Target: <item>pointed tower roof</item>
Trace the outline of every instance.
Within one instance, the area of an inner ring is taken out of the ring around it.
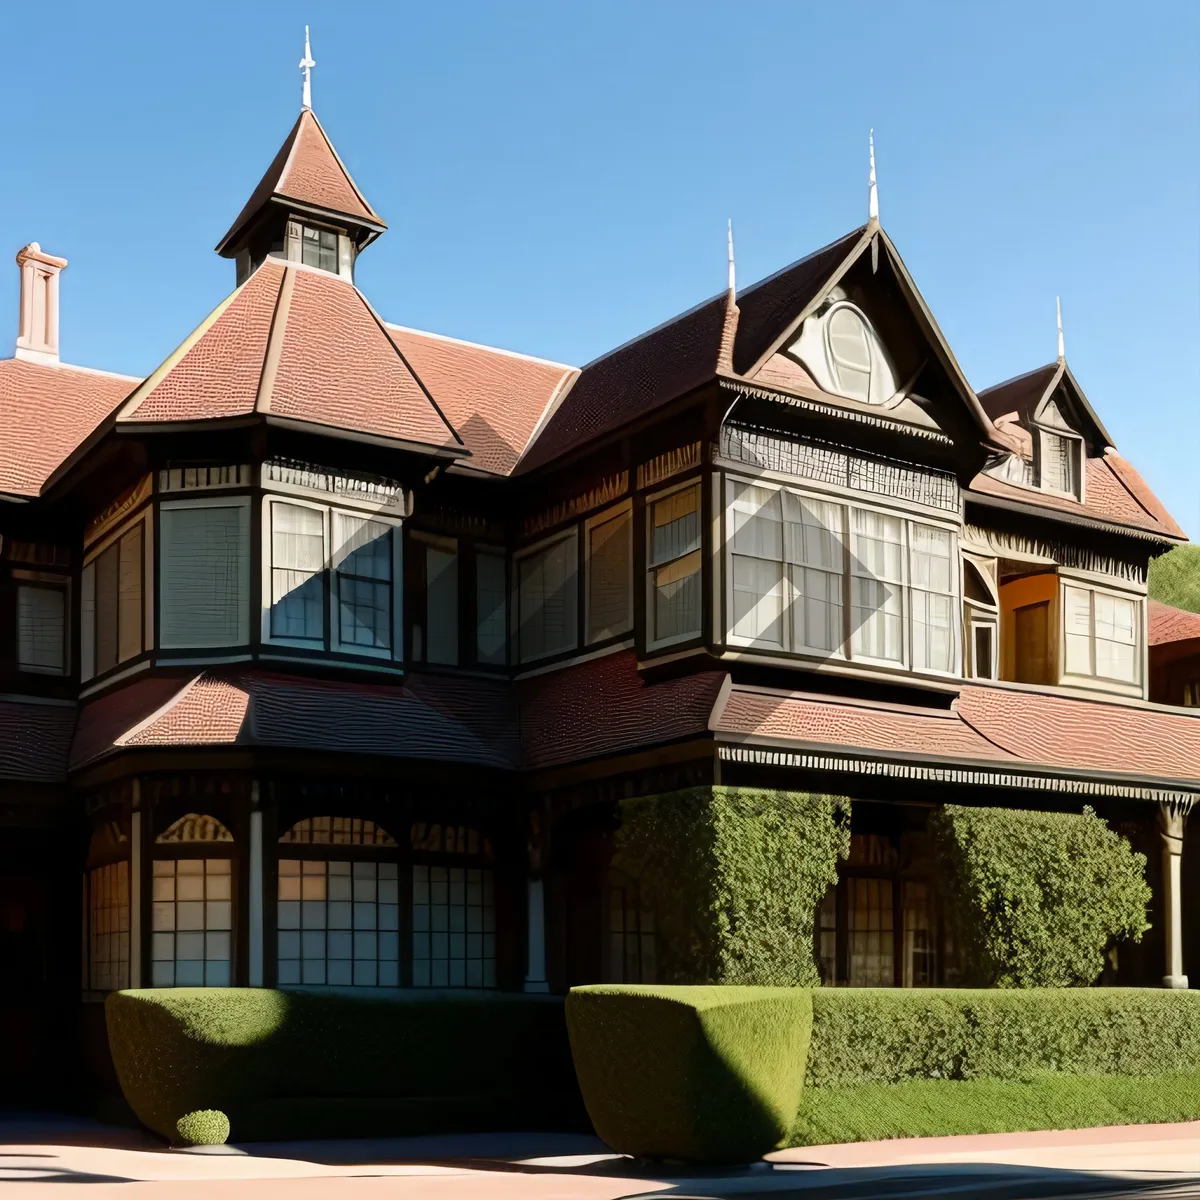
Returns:
[[[248,201],[216,248],[217,253],[232,258],[257,214],[271,204],[296,208],[335,219],[348,220],[365,231],[364,245],[386,229],[386,225],[359,190],[337,153],[318,119],[310,108],[303,108],[287,137]]]

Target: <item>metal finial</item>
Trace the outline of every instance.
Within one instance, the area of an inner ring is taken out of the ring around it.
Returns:
[[[869,176],[869,219],[878,222],[879,216],[878,200],[873,135],[873,127],[869,135],[869,159],[870,163]]]
[[[303,73],[302,108],[311,110],[312,106],[311,91],[311,69],[316,65],[311,54],[309,32],[309,26],[305,25],[305,49],[304,58],[300,61],[299,66]]]
[[[729,218],[728,225],[728,291],[731,296],[736,296],[735,269],[734,246],[732,228],[732,222]]]
[[[1065,361],[1065,349],[1060,297],[1056,297],[1057,329],[1057,356],[1059,361]]]

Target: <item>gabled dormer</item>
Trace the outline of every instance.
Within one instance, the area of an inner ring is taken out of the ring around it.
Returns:
[[[353,279],[355,257],[387,227],[354,182],[311,108],[304,107],[276,156],[232,226],[216,247],[217,254],[237,260],[237,281],[240,285],[269,255]]]

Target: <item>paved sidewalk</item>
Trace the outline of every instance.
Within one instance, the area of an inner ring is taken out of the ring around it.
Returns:
[[[220,1152],[172,1151],[148,1134],[65,1118],[0,1118],[0,1198],[32,1197],[46,1199],[84,1182],[88,1198],[126,1197],[171,1200],[304,1200],[334,1196],[339,1200],[576,1200],[630,1200],[635,1197],[711,1200],[756,1195],[814,1200],[956,1196],[994,1200],[1033,1200],[1045,1196],[1200,1197],[1200,1123],[1057,1132],[907,1140],[792,1149],[771,1154],[766,1162],[725,1170],[704,1170],[676,1164],[648,1164],[610,1153],[595,1137],[557,1134],[507,1134],[264,1144],[222,1148]]]

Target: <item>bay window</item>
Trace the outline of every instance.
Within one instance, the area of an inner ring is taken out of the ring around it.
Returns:
[[[648,507],[648,620],[647,643],[653,647],[686,640],[701,634],[701,552],[700,485],[692,484],[650,500]]]
[[[729,478],[726,491],[728,640],[735,645],[906,666],[914,670],[950,674],[959,666],[959,574],[954,531],[876,510],[811,497],[777,484]]]
[[[1063,598],[1065,654],[1064,674],[1132,684],[1139,684],[1141,677],[1141,648],[1142,602],[1140,598],[1064,582]]]

